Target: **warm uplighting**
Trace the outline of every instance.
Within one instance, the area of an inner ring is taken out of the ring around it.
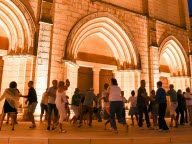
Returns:
[[[125,32],[117,23],[110,19],[106,17],[99,17],[101,18],[96,18],[86,23],[79,29],[78,30],[74,36],[73,39],[71,46],[71,48],[72,48],[70,52],[74,57],[76,60],[79,48],[79,47],[83,40],[94,35],[96,35],[100,37],[107,42],[107,43],[110,47],[113,53],[116,60],[119,60],[121,65],[123,65],[124,62],[131,63],[133,63],[136,67],[137,63],[137,58],[135,50],[133,47],[132,43],[128,37],[125,33]]]

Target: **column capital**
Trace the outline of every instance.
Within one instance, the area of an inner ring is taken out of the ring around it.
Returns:
[[[94,67],[91,69],[95,72],[98,72],[102,69],[99,67]]]
[[[158,49],[160,47],[153,45],[152,45],[148,48],[154,49]]]
[[[67,64],[74,67],[79,68],[79,65],[69,60],[62,59],[62,62],[63,60],[64,64]]]

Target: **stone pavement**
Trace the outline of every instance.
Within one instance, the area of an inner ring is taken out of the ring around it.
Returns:
[[[13,131],[11,130],[11,126],[7,124],[4,124],[0,133],[0,144],[106,144],[126,144],[124,143],[131,144],[165,144],[169,143],[176,144],[192,144],[192,126],[187,125],[176,128],[171,128],[169,132],[160,132],[156,129],[152,130],[147,129],[145,124],[143,129],[138,128],[138,126],[129,126],[129,130],[126,134],[125,129],[122,125],[117,124],[119,133],[117,134],[112,133],[109,129],[109,124],[107,130],[104,130],[103,122],[99,123],[97,121],[93,121],[93,126],[89,127],[88,125],[84,125],[80,128],[73,126],[66,122],[64,122],[64,127],[69,132],[65,133],[59,133],[58,130],[54,131],[46,131],[47,123],[41,123],[37,122],[37,127],[31,130],[29,127],[31,123],[27,122],[19,122],[19,124],[15,126],[15,130]]]

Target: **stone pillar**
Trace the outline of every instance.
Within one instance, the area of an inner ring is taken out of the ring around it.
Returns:
[[[97,94],[99,93],[99,76],[100,68],[98,67],[94,67],[93,70],[93,83],[94,93]]]
[[[129,97],[132,90],[138,91],[137,90],[140,86],[140,71],[136,70],[121,70],[117,72],[116,70],[115,75],[118,82],[118,86],[120,87],[123,92],[124,90],[125,97],[127,98]]]
[[[42,95],[45,91],[48,86],[49,63],[50,55],[51,41],[52,29],[52,25],[51,25],[48,23],[40,22],[39,38],[38,43],[37,57],[36,64],[36,71],[35,86],[39,102],[41,101]],[[36,113],[40,113],[40,106],[38,105],[36,109]]]
[[[156,90],[157,88],[156,84],[159,80],[159,56],[158,47],[152,46],[149,48],[150,52],[150,60],[149,58],[150,62],[150,82],[149,80],[150,86],[150,90],[154,90],[152,89]]]
[[[22,95],[27,95],[28,91],[28,81],[30,80],[34,80],[31,78],[35,77],[33,76],[34,70],[34,56],[26,55],[15,55],[9,56],[9,55],[3,57],[4,61],[4,65],[2,79],[1,94],[3,93],[5,89],[9,87],[9,83],[12,81],[16,81],[17,83],[17,87]],[[21,98],[20,99],[20,103],[21,103],[23,107],[25,107],[25,103],[23,102],[27,99]],[[2,103],[1,104],[2,106]]]
[[[66,92],[66,93],[69,97],[69,101],[71,101],[71,98],[74,92],[75,88],[77,88],[78,72],[78,68],[80,67],[76,64],[70,61],[64,60],[64,81],[67,79],[71,80],[70,81],[70,86]]]

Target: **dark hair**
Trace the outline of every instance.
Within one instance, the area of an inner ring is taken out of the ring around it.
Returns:
[[[162,87],[162,83],[163,82],[159,81],[157,83],[158,86]]]
[[[30,82],[33,86],[34,82],[33,81],[29,81],[29,84]]]
[[[80,89],[79,88],[75,88],[75,89],[74,93],[79,92],[80,92]]]
[[[174,88],[174,85],[172,84],[170,84],[170,88]]]
[[[180,89],[176,92],[178,93],[182,93],[181,89]]]
[[[104,84],[104,89],[107,89],[109,86],[109,84],[107,83]]]
[[[135,95],[135,91],[133,89],[131,92],[132,97],[133,96]]]
[[[188,86],[186,89],[186,92],[190,92],[190,88]]]
[[[59,86],[64,86],[65,85],[64,81],[59,81]]]
[[[118,85],[117,80],[114,78],[112,78],[111,81],[112,85]]]
[[[145,82],[145,80],[141,80],[140,82]]]
[[[16,88],[17,87],[17,83],[15,81],[12,81],[11,83],[10,81],[9,88]]]
[[[154,93],[155,91],[156,90],[151,90],[151,93]]]

